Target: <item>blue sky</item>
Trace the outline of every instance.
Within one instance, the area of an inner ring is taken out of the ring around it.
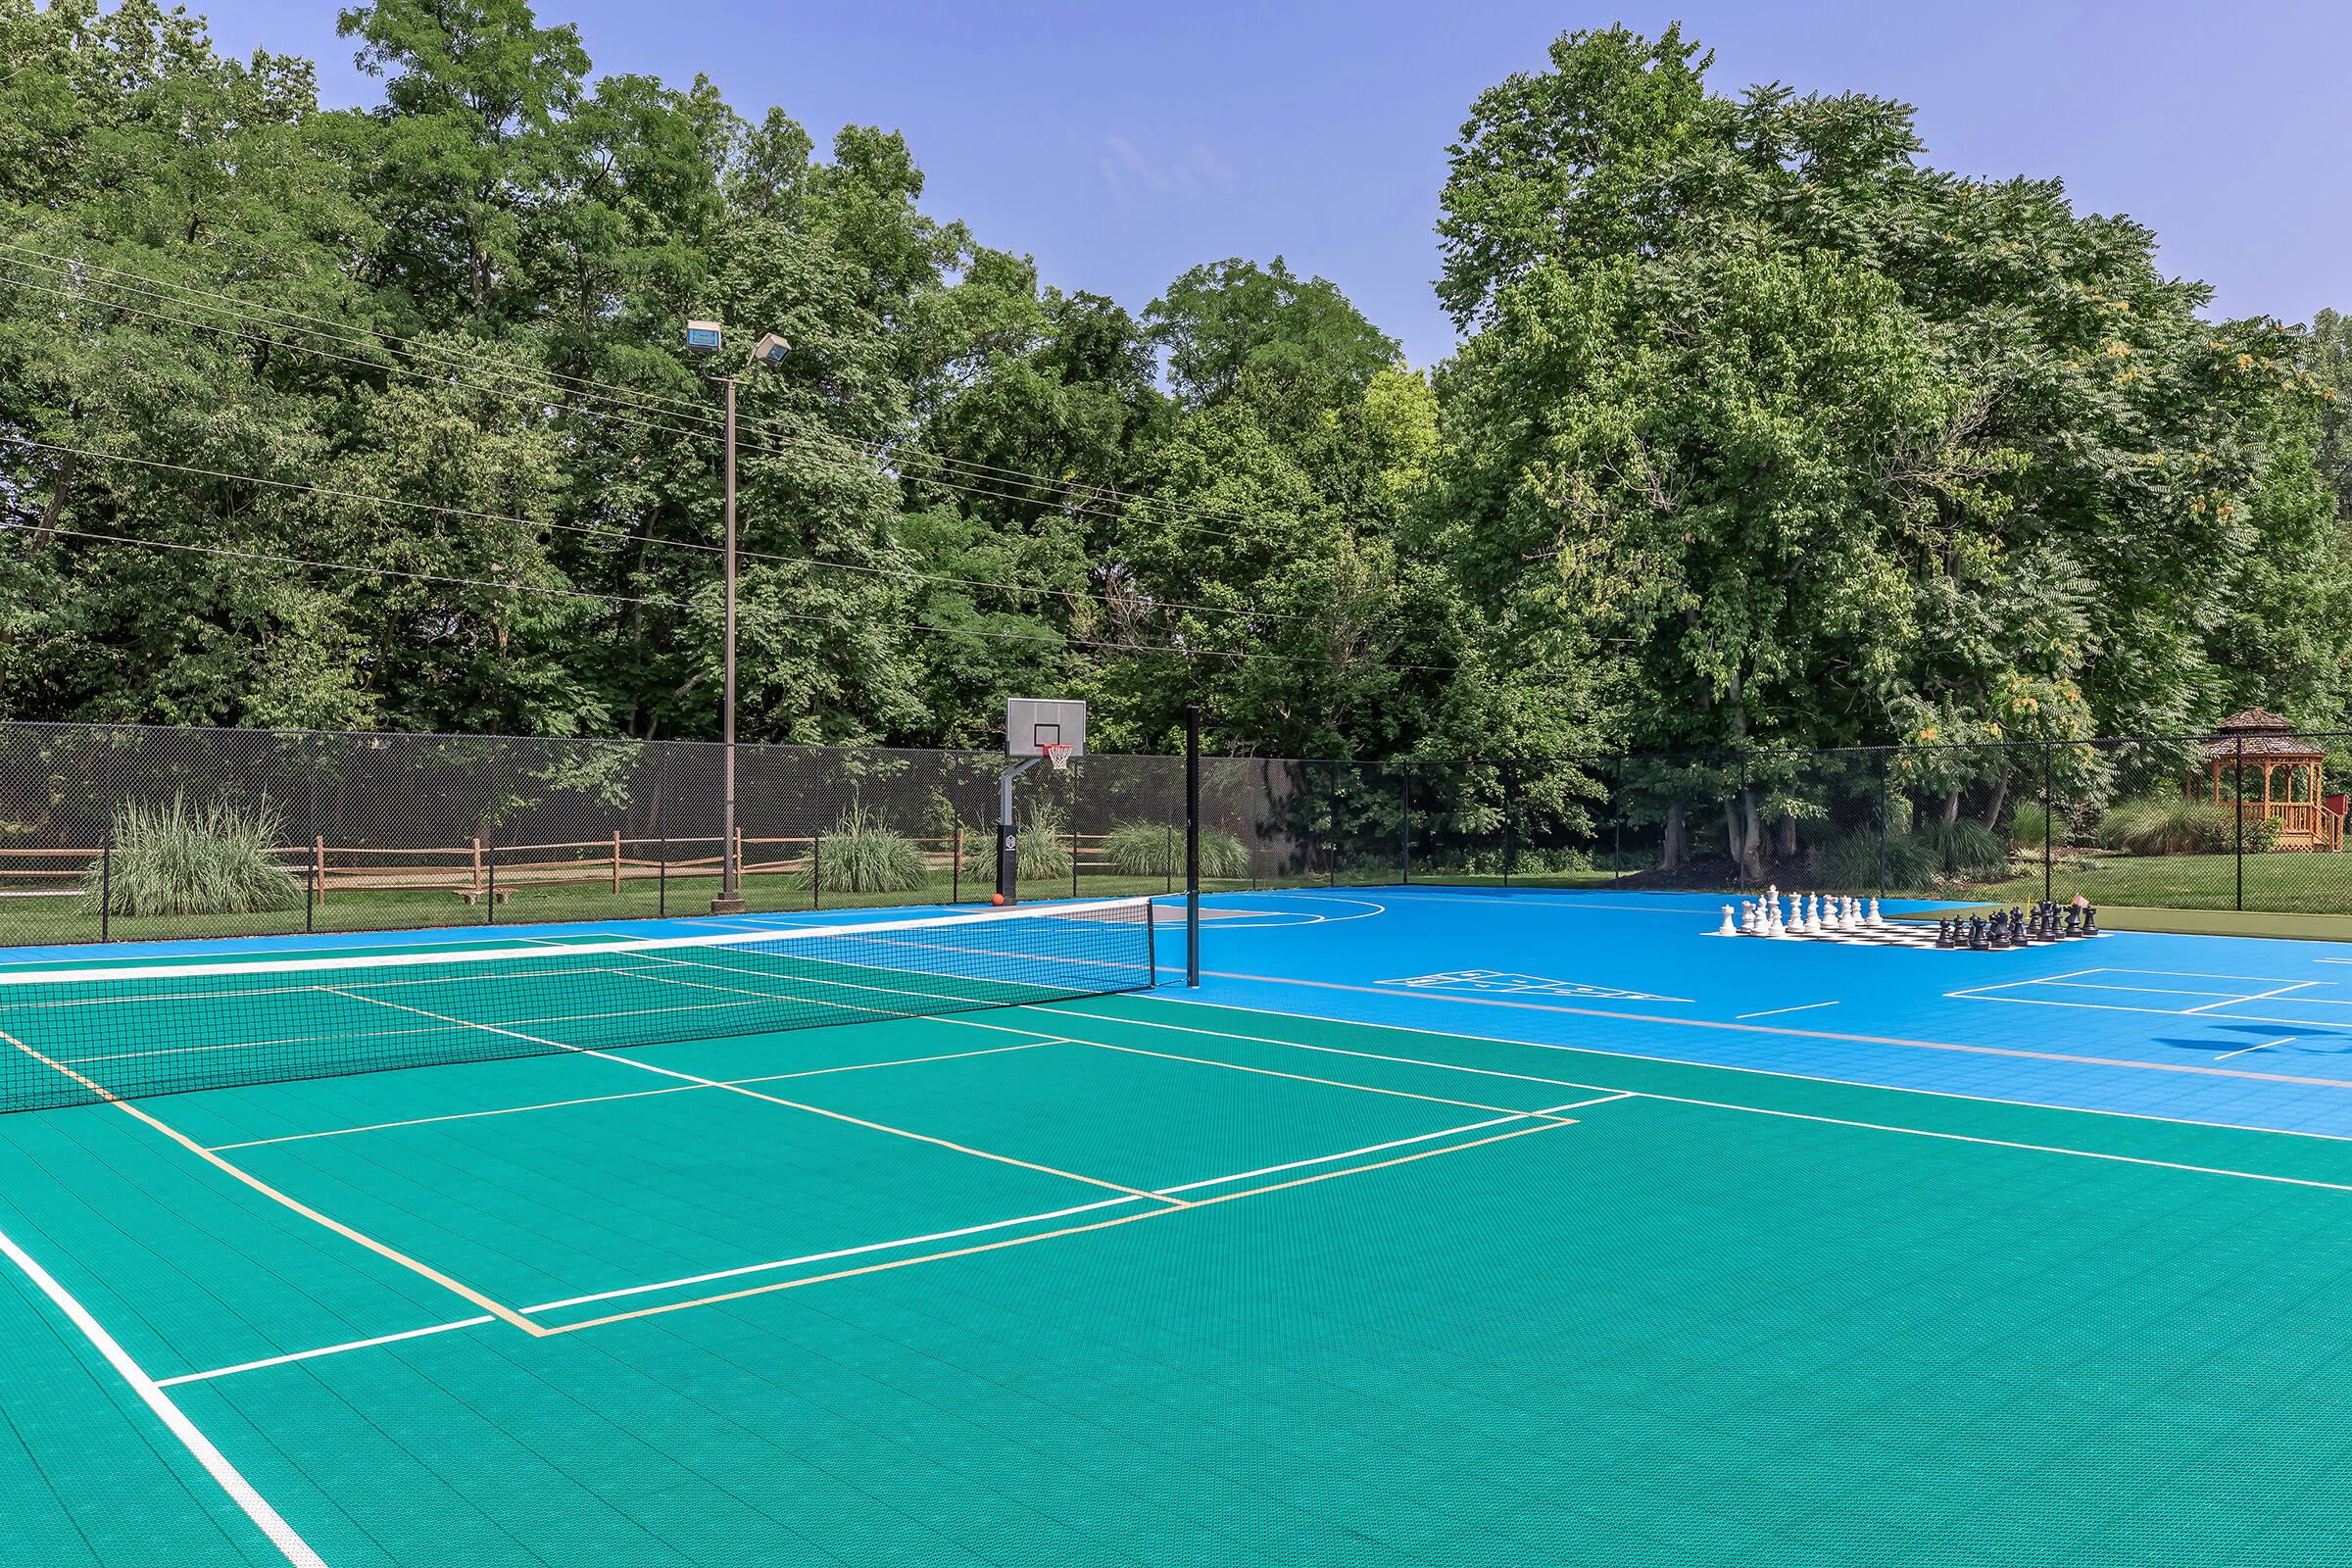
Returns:
[[[1036,256],[1049,282],[1107,294],[1138,312],[1185,267],[1228,256],[1287,258],[1295,270],[1330,277],[1420,366],[1445,356],[1454,339],[1430,288],[1445,153],[1477,91],[1514,71],[1540,69],[1557,32],[1620,21],[1652,34],[1676,17],[1719,55],[1710,79],[1719,91],[1776,78],[1803,90],[1871,92],[1915,104],[1931,163],[1967,173],[2059,175],[2083,210],[2127,213],[2157,229],[2166,270],[2213,283],[2219,312],[2304,320],[2321,306],[2352,310],[2352,166],[2341,63],[2352,56],[2352,5],[2253,0],[2230,6],[2152,0],[2137,4],[1688,3],[1660,10],[1575,5],[1333,3],[997,4],[928,0],[787,4],[714,0],[543,0],[542,20],[574,22],[599,72],[644,72],[681,85],[708,74],[748,119],[780,105],[824,143],[844,122],[903,130],[928,177],[927,209],[971,223],[982,242]],[[240,55],[259,45],[316,58],[329,105],[375,101],[321,0],[188,0],[211,18],[219,45]]]

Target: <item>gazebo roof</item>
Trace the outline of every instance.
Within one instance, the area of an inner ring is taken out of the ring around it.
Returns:
[[[2233,758],[2241,753],[2246,757],[2276,761],[2324,760],[2327,752],[2295,736],[2289,721],[2257,706],[2230,715],[2216,726],[2220,737],[2201,744],[2205,757],[2215,760]]]

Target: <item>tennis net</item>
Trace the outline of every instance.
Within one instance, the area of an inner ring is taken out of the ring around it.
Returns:
[[[0,1112],[305,1078],[936,1015],[1145,989],[1154,983],[1151,903],[1147,898],[822,927],[525,948],[0,972]]]

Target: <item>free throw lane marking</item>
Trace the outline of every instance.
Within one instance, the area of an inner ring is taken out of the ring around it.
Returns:
[[[1736,1019],[1745,1019],[1769,1016],[1838,1005],[1838,1002],[1833,1001],[1806,1004],[1800,1004],[1736,1015]]]
[[[2283,1037],[2221,1054],[2214,1059],[2218,1061],[2289,1043],[2300,1037]]]

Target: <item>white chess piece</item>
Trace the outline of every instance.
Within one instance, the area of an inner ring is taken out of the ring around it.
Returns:
[[[1881,927],[1884,923],[1881,911],[1879,899],[1875,896],[1869,901],[1866,924],[1870,927]]]
[[[1735,924],[1733,905],[1726,904],[1721,906],[1721,923],[1716,933],[1720,936],[1736,936],[1740,933]]]
[[[1808,892],[1803,898],[1800,927],[1807,935],[1819,934],[1823,928],[1820,913],[1819,906],[1814,895]]]
[[[1841,924],[1843,929],[1850,931],[1861,929],[1862,924],[1858,901],[1850,896],[1841,898]]]

